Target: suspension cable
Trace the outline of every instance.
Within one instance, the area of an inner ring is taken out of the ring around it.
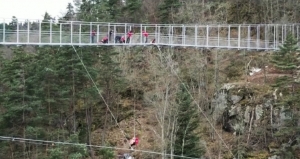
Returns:
[[[44,140],[40,140],[25,138],[19,138],[4,136],[0,136],[0,140],[4,141],[21,142],[25,142],[33,144],[37,144],[41,145],[48,144],[55,144],[66,145],[83,146],[97,148],[102,148],[116,150],[125,150],[132,151],[132,150],[125,148],[114,147],[106,146],[90,145],[78,143],[66,142],[56,141]],[[162,155],[164,155],[178,157],[189,159],[201,159],[199,158],[189,157],[177,155],[170,154],[166,154],[158,152],[145,150],[135,150],[133,151],[139,152],[151,154]]]
[[[126,140],[127,142],[128,140],[126,134],[121,128],[117,121],[117,120],[113,114],[109,106],[104,98],[101,93],[98,87],[93,79],[90,74],[81,58],[78,54],[77,51],[73,45],[72,46],[76,54],[85,70],[88,76],[92,82],[98,93],[102,99],[106,106],[108,111],[109,111],[117,125],[121,131],[124,136]]]
[[[197,102],[191,93],[183,82],[182,80],[173,68],[174,67],[170,67],[171,69],[171,73],[174,72],[174,74],[180,82],[181,82],[185,89],[188,93],[192,99],[194,103],[195,103],[202,114],[212,128],[222,142],[229,151],[232,156],[234,156],[233,152],[231,150],[227,144],[226,144],[224,140],[221,136],[217,131],[215,127],[214,127],[212,123],[208,118],[206,114],[205,114],[203,110]],[[155,44],[156,48],[157,47],[161,54],[162,56],[162,52],[158,45]],[[166,57],[165,60],[167,60]],[[164,58],[163,55],[162,57]],[[162,61],[161,63],[163,64]]]

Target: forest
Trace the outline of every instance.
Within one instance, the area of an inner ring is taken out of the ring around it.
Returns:
[[[176,159],[183,158],[226,159],[291,159],[300,158],[300,55],[297,38],[290,33],[278,50],[267,51],[203,48],[187,48],[160,46],[80,46],[0,46],[0,158],[7,159],[123,159]],[[165,24],[273,24],[299,23],[300,15],[300,0],[125,0],[74,0],[74,5],[68,4],[64,15],[56,19],[46,12],[43,21],[53,20],[72,21]],[[15,30],[19,17],[13,17],[11,23],[4,25],[7,30]],[[132,137],[139,137],[139,143],[131,150],[129,142]],[[39,24],[27,21],[33,29]],[[43,24],[43,28],[49,27]],[[128,154],[127,158],[123,154]]]

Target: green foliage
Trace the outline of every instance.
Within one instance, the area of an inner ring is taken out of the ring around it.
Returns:
[[[126,5],[123,9],[123,13],[125,14],[125,18],[129,20],[125,20],[128,22],[136,23],[141,22],[140,19],[142,12],[141,7],[142,5],[141,0],[126,0]]]
[[[67,12],[63,18],[65,20],[72,20],[74,18],[75,14],[73,5],[70,3],[68,3],[68,5],[66,9],[67,9]]]
[[[299,63],[298,59],[297,58],[297,53],[296,55],[298,48],[297,43],[298,43],[296,39],[294,38],[292,34],[288,34],[288,35],[285,42],[284,42],[282,46],[278,47],[281,49],[277,52],[276,52],[271,60],[271,61],[275,66],[276,67],[282,70],[294,70],[297,66]]]
[[[79,141],[77,133],[78,121],[85,119],[85,115],[77,115],[74,113],[82,111],[77,107],[77,100],[88,100],[91,102],[99,101],[99,97],[86,74],[85,70],[77,56],[75,55],[72,47],[42,47],[36,48],[36,54],[28,53],[21,47],[13,48],[14,57],[10,60],[2,59],[1,64],[0,84],[1,88],[0,101],[0,135],[7,136],[15,136],[19,137],[24,136],[31,138],[43,140],[59,140],[66,141],[69,137],[72,142],[78,143]],[[94,47],[84,47],[75,49],[85,51],[79,53],[92,77],[96,79],[98,72],[93,67],[98,60],[97,55],[90,53],[98,50]],[[53,149],[50,158],[59,158],[61,153],[67,153],[76,158],[84,157],[87,155],[85,146],[69,146],[66,152],[58,148]],[[19,146],[15,151],[23,152],[24,149]],[[38,149],[43,147],[35,147]],[[75,133],[75,135],[68,136]]]
[[[299,83],[295,82],[293,76],[283,76],[276,79],[276,83],[274,85],[278,91],[282,93],[283,97],[278,100],[276,104],[277,107],[281,108],[281,113],[285,115],[279,120],[282,120],[280,130],[276,131],[275,136],[278,137],[278,141],[281,146],[277,153],[277,154],[286,158],[295,158],[294,154],[297,152],[292,148],[299,146],[300,142],[297,140],[300,136],[299,137],[300,132],[299,121],[299,113],[300,91],[300,87]],[[297,42],[293,36],[290,33],[278,52],[276,52],[271,61],[278,69],[284,70],[292,72],[293,75],[297,68],[299,64],[297,52],[298,48],[297,46]]]
[[[230,4],[227,10],[228,12],[228,22],[230,23],[239,24],[247,22],[250,23],[258,23],[261,21],[262,21],[263,16],[263,12],[261,12],[262,8],[261,1],[257,1],[239,0],[233,0]]]
[[[244,62],[242,60],[232,59],[231,62],[224,70],[225,73],[230,80],[235,80],[239,78],[243,73],[245,66],[244,67]]]
[[[115,157],[115,156],[114,152],[110,149],[100,149],[97,154],[98,155],[102,157],[104,159],[114,159]]]
[[[174,19],[176,18],[175,15],[175,13],[177,13],[179,8],[181,5],[180,1],[178,0],[163,0],[161,4],[159,6],[158,13],[159,19],[160,17],[160,22],[168,24],[170,23],[174,23]]]
[[[177,94],[177,101],[179,108],[178,107],[177,127],[178,125],[177,131],[175,135],[176,137],[174,147],[174,154],[179,155],[181,155],[191,157],[200,157],[203,153],[204,155],[204,150],[200,145],[200,141],[199,134],[196,133],[199,123],[198,118],[197,111],[196,107],[192,104],[192,100],[189,94],[186,90],[183,84],[181,84],[180,87],[179,91]]]
[[[85,157],[87,154],[87,147],[83,145],[70,145],[68,150],[69,158],[75,159],[79,159]],[[78,143],[79,141],[78,137],[78,133],[70,135],[69,140],[69,142],[74,143]]]
[[[64,154],[60,147],[58,147],[56,148],[50,149],[49,152],[50,152],[49,159],[64,159],[63,153]]]

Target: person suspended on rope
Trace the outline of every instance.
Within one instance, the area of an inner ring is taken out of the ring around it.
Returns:
[[[132,35],[133,35],[133,31],[131,29],[127,34],[126,44],[127,43],[129,43]]]
[[[108,37],[106,36],[99,42],[104,43],[108,43]]]
[[[133,159],[130,154],[126,153],[124,154],[122,159]]]
[[[144,30],[143,29],[142,34],[145,38],[145,43],[147,43],[149,34]]]
[[[138,137],[133,137],[130,141],[130,149],[133,149],[133,146],[136,146],[139,142],[139,141]]]

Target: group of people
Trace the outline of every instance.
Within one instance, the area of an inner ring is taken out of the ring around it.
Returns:
[[[134,33],[131,29],[127,34],[127,38],[125,40],[125,36],[116,35],[114,39],[115,41],[115,43],[129,43]],[[113,38],[111,38],[113,34],[113,32],[114,31],[110,30],[108,35],[101,39],[100,43],[104,43],[104,44],[109,42]],[[147,43],[148,41],[149,33],[144,30],[143,29],[142,34],[145,39],[145,41],[143,42]],[[94,38],[96,34],[97,33],[93,30],[91,34],[92,38],[92,43],[94,43]],[[151,42],[151,43],[155,43],[155,39],[154,38]]]

